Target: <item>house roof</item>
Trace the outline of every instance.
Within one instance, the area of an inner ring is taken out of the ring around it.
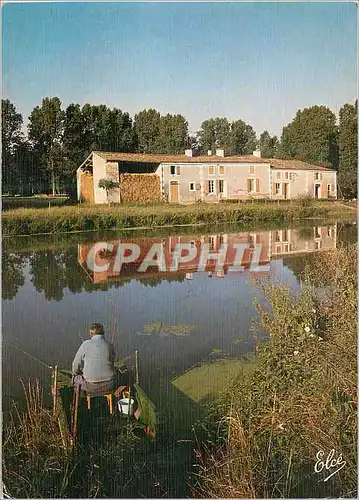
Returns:
[[[311,164],[298,160],[290,160],[274,159],[276,158],[270,159],[266,158],[265,161],[270,163],[272,168],[284,169],[303,170],[329,171],[331,171],[334,169],[321,165],[315,165]]]
[[[93,151],[97,155],[108,161],[112,161],[130,163],[155,163],[153,164],[182,162],[189,163],[269,163],[272,168],[295,170],[307,170],[332,171],[333,169],[320,165],[314,165],[298,160],[284,160],[272,158],[263,158],[252,155],[236,156],[227,156],[223,157],[214,155],[210,156],[205,155],[189,157],[185,155],[146,154],[140,153],[132,153]]]
[[[224,162],[229,163],[268,163],[265,159],[253,156],[254,155],[240,156],[228,156],[222,157],[213,155],[211,156],[203,155],[205,156],[197,156],[189,157],[185,155],[146,154],[140,153],[116,153],[97,151],[92,152],[109,161],[145,163],[173,163],[177,162],[196,163],[220,163]]]

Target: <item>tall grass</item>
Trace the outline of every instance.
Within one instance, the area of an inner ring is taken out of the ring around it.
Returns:
[[[270,335],[270,340],[259,347],[257,369],[236,382],[215,409],[219,426],[215,436],[205,447],[198,446],[199,469],[198,482],[194,489],[195,495],[207,498],[240,498],[357,497],[357,281],[356,277],[357,257],[356,246],[335,250],[317,257],[314,265],[304,271],[300,292],[296,293],[290,288],[269,280],[261,284],[268,301],[267,307],[258,306],[262,324]],[[314,471],[317,453],[322,450],[326,457],[332,448],[337,458],[341,453],[346,466],[327,481],[323,481],[335,468],[318,473]]]
[[[54,207],[46,209],[20,209],[7,211],[2,215],[3,235],[25,235],[47,233],[54,234],[75,231],[95,231],[118,230],[126,228],[147,227],[152,228],[184,225],[201,224],[245,223],[253,221],[288,221],[315,217],[326,218],[335,215],[344,215],[348,213],[353,218],[352,212],[344,206],[335,203],[325,202],[318,202],[303,206],[298,201],[293,203],[277,204],[264,204],[259,202],[236,204],[203,204],[189,205],[159,204],[97,206],[83,205],[60,207]]]
[[[90,425],[95,438],[85,444],[79,444],[72,453],[64,447],[57,420],[43,404],[43,392],[39,381],[31,381],[24,387],[27,406],[25,413],[20,413],[15,404],[3,428],[3,481],[11,498],[66,498],[127,497],[131,491],[131,483],[133,474],[131,466],[134,462],[135,446],[139,439],[135,434],[136,424],[125,421],[118,427],[118,419],[100,420],[91,426],[90,421],[85,422],[88,433]]]

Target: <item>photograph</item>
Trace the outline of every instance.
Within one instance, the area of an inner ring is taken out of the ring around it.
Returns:
[[[30,1],[1,1],[1,291],[1,498],[191,498],[298,499],[358,498],[358,306],[357,280],[358,112],[358,1],[349,1]]]

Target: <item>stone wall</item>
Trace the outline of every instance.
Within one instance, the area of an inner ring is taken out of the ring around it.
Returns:
[[[160,201],[161,197],[160,182],[160,178],[155,174],[130,174],[126,173],[124,174],[120,174],[120,195],[122,203],[151,202]]]

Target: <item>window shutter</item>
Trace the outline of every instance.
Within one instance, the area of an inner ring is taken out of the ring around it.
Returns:
[[[215,190],[216,194],[219,194],[219,180],[216,180],[216,192]]]
[[[275,195],[276,193],[276,187],[274,182],[272,185],[272,194]]]
[[[251,190],[251,180],[249,179],[247,179],[247,192],[250,192]]]
[[[212,181],[207,181],[207,193],[210,193],[210,182]]]
[[[180,175],[180,166],[178,166],[177,165],[176,170],[177,175]]]
[[[260,180],[258,177],[256,180],[256,192],[259,193],[260,191]]]
[[[201,184],[200,183],[196,183],[195,188],[196,190],[200,190],[201,188]]]

